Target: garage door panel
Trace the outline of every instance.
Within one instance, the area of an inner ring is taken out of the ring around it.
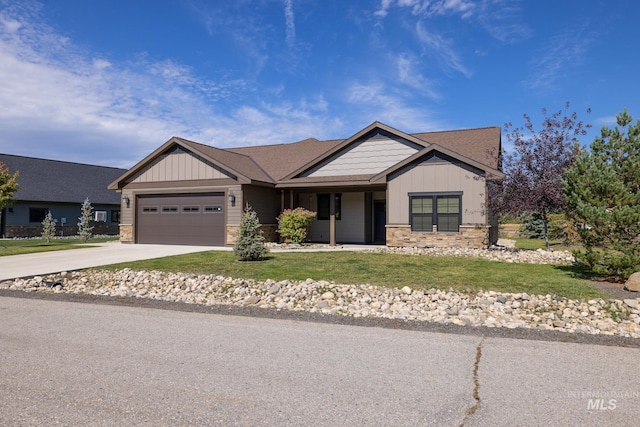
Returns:
[[[172,244],[207,245],[225,245],[225,236],[224,193],[208,193],[206,194],[155,195],[143,195],[137,197],[136,242],[141,243]]]

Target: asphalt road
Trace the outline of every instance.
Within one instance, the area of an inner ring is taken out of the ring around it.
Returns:
[[[120,306],[5,297],[0,297],[0,425],[309,425],[426,426],[599,425],[634,426],[640,418],[640,349],[596,345],[522,340],[236,316]]]

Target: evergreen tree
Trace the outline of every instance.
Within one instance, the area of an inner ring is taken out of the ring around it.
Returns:
[[[42,222],[43,229],[42,232],[42,238],[45,239],[47,244],[51,241],[49,240],[54,237],[56,232],[55,225],[52,215],[49,210]]]
[[[626,109],[616,116],[618,126],[614,128],[602,127],[601,136],[595,138],[588,150],[582,150],[572,167],[567,170],[564,185],[569,212],[577,222],[582,223],[579,233],[585,250],[576,252],[577,259],[585,264],[598,274],[612,276],[618,279],[624,279],[634,272],[640,269],[640,119],[633,126],[632,119]]]
[[[265,245],[265,241],[259,220],[255,211],[247,204],[241,219],[239,234],[234,247],[234,254],[244,261],[250,261],[261,260],[268,254],[269,250]]]
[[[77,224],[78,228],[78,233],[81,237],[85,243],[87,242],[92,235],[92,231],[94,227],[91,224],[93,212],[93,208],[90,203],[88,198],[86,198],[82,205],[81,210],[81,215]]]

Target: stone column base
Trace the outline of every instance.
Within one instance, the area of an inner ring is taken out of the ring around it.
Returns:
[[[133,237],[133,227],[132,225],[124,224],[120,224],[119,229],[119,233],[120,241],[123,243],[132,243],[134,242]]]
[[[490,226],[460,225],[460,232],[412,232],[410,225],[387,225],[386,230],[387,246],[436,247],[457,247],[480,248],[486,248],[490,246]]]

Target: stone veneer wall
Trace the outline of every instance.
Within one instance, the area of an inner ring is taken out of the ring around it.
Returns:
[[[262,224],[261,227],[266,242],[278,242],[277,225],[266,225]],[[226,245],[234,245],[237,239],[240,227],[236,225],[226,225]]]
[[[6,238],[23,237],[38,237],[42,235],[42,225],[7,225],[5,230]],[[92,235],[118,235],[118,224],[93,223]],[[63,226],[57,225],[55,236],[70,236],[77,235],[77,225],[67,225]]]
[[[461,225],[459,233],[447,232],[412,232],[409,225],[387,225],[386,232],[387,246],[405,246],[428,247],[457,247],[480,248],[486,248],[490,246],[490,226],[469,226]]]
[[[119,238],[120,236],[120,241],[124,243],[132,243],[134,242],[133,237],[133,226],[128,224],[121,224],[120,227]]]

